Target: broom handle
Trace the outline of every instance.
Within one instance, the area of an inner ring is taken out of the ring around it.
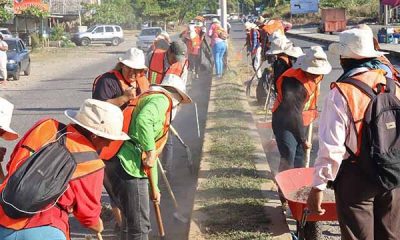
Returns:
[[[310,164],[310,158],[312,146],[312,142],[313,126],[313,122],[311,122],[307,130],[307,142],[311,145],[309,149],[306,150],[305,157],[305,167],[308,168]]]
[[[98,240],[103,240],[103,238],[100,232],[98,232],[97,235],[96,235]]]
[[[165,233],[163,224],[161,216],[160,206],[158,202],[153,201],[153,202],[155,212],[156,216],[157,224],[158,224],[159,232],[160,236],[163,237],[165,236]],[[145,171],[148,177],[148,178],[150,185],[152,201],[154,199],[156,195],[156,186],[153,180],[152,174],[150,168],[145,168]]]

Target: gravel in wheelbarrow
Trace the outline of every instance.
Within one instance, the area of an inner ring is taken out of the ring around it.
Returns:
[[[289,207],[293,217],[295,220],[300,221],[302,220],[303,214],[305,208],[309,190],[311,189],[313,173],[314,173],[314,168],[296,168],[284,171],[277,174],[275,177],[276,182],[282,193],[284,197],[288,202]],[[313,222],[318,221],[337,221],[336,206],[333,191],[324,191],[324,200],[322,204],[322,208],[326,210],[325,214],[321,215],[311,214],[307,216],[307,221]]]

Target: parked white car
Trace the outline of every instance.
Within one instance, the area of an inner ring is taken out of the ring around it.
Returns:
[[[163,31],[161,27],[148,27],[150,28],[146,28],[142,29],[139,35],[136,43],[136,47],[145,51],[147,51],[157,36]]]
[[[5,38],[11,38],[13,37],[11,33],[8,28],[0,28],[0,32],[3,36]]]
[[[95,25],[91,27],[85,32],[75,33],[71,39],[71,40],[78,45],[86,46],[92,43],[103,43],[110,47],[111,45],[116,46],[123,42],[124,38],[123,31],[121,27],[117,25]]]

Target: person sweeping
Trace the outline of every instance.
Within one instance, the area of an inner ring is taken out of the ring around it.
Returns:
[[[124,128],[130,137],[129,141],[120,142],[120,146],[115,146],[117,154],[109,162],[106,169],[106,173],[112,180],[112,188],[125,218],[123,223],[121,240],[146,240],[151,230],[149,202],[149,179],[152,184],[152,200],[156,202],[160,202],[160,194],[157,186],[158,178],[157,165],[158,157],[162,150],[167,140],[170,123],[173,116],[173,110],[180,104],[191,102],[191,98],[185,93],[186,89],[184,81],[178,75],[166,75],[170,77],[163,80],[162,84],[151,85],[150,89],[139,97],[136,107],[132,107],[129,112],[125,109],[125,123]],[[153,177],[148,178],[149,174]]]

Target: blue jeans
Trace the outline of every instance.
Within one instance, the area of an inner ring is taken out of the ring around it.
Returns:
[[[213,55],[215,63],[215,67],[217,76],[222,76],[223,72],[223,59],[227,46],[225,41],[222,41],[215,44],[212,49],[213,51]]]
[[[0,227],[0,239],[3,240],[66,240],[66,237],[62,231],[54,227],[48,226],[41,226],[43,227],[39,227],[24,229],[16,231],[11,229]]]
[[[304,149],[302,143],[297,141],[292,132],[284,128],[273,127],[273,131],[276,139],[277,146],[281,156],[279,168],[279,172],[293,168],[297,168],[304,167]]]
[[[106,172],[109,177],[112,187],[113,193],[117,199],[116,202],[118,205],[124,218],[122,223],[120,240],[148,240],[148,235],[151,230],[150,217],[149,190],[149,183],[147,178],[136,178],[127,174],[117,159],[113,158],[107,165],[105,169]]]

